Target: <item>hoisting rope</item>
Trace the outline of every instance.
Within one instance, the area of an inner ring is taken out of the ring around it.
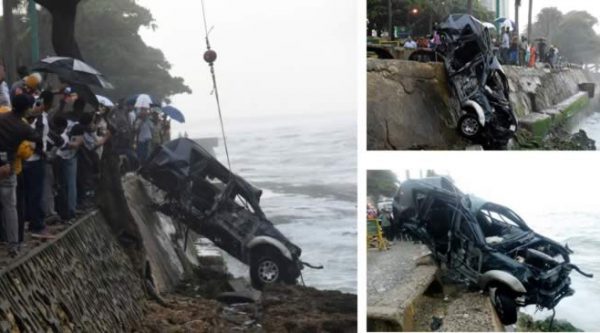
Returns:
[[[205,52],[205,60],[209,63],[213,84],[213,89],[216,99],[217,106],[223,140],[229,169],[231,173],[231,168],[230,157],[228,151],[228,147],[227,142],[222,115],[221,108],[218,91],[216,77],[214,67],[214,59],[211,61],[207,60]],[[209,31],[207,27],[207,22],[205,13],[204,0],[201,0],[202,12],[205,31],[206,35],[205,37],[207,48],[207,53],[211,50],[209,38]],[[215,54],[215,60],[216,58],[216,52]]]

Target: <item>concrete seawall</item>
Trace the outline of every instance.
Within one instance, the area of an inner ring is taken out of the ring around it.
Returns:
[[[458,102],[451,96],[443,63],[422,63],[400,60],[389,60],[369,59],[367,65],[367,147],[371,150],[410,149],[462,149],[469,144],[459,136],[455,128],[458,120],[453,110],[458,110]],[[561,71],[552,71],[548,69],[533,69],[510,66],[505,66],[510,88],[510,99],[521,124],[521,128],[531,132],[537,137],[543,137],[552,129],[558,126],[586,107],[590,101],[589,95],[580,92],[579,84],[593,81],[582,69],[568,69]]]
[[[138,328],[143,318],[143,301],[146,297],[145,287],[150,283],[158,294],[172,291],[191,270],[190,265],[195,261],[194,238],[190,238],[189,255],[185,254],[175,236],[176,224],[167,217],[155,212],[150,198],[151,188],[148,183],[133,175],[127,175],[120,182],[122,190],[111,195],[116,198],[122,193],[125,205],[113,205],[113,209],[107,213],[98,210],[83,216],[74,225],[63,232],[55,240],[46,242],[4,268],[0,273],[0,332],[35,332],[48,331],[71,332],[87,331],[94,332],[126,332]]]
[[[118,243],[108,227],[103,215],[96,211],[85,216],[54,240],[39,247],[13,263],[0,272],[0,332],[45,332],[49,331],[70,332],[106,332],[129,331],[138,326],[143,315],[140,301],[145,297],[140,277],[131,264],[129,258]]]

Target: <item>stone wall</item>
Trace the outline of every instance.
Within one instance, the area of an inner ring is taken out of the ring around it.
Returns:
[[[94,211],[80,220],[56,239],[35,249],[0,272],[0,332],[109,332],[130,331],[138,325],[142,317],[141,301],[144,297],[143,285],[138,273],[134,270],[129,258],[115,239],[102,215]]]
[[[454,110],[458,109],[458,103],[451,95],[444,67],[442,63],[422,63],[399,60],[389,60],[369,59],[367,63],[367,146],[369,150],[408,149],[462,149],[469,144],[460,137],[455,129],[457,119]],[[562,118],[545,114],[550,113],[564,102],[579,92],[579,84],[591,81],[583,70],[575,69],[560,71],[551,71],[547,69],[532,69],[510,66],[505,66],[510,88],[510,99],[519,118],[527,127],[538,127],[536,122],[541,118],[547,123],[554,125],[554,120]],[[576,102],[580,105],[584,104],[580,95]],[[541,126],[547,131],[547,126]]]

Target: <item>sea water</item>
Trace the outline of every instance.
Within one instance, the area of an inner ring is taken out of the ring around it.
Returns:
[[[600,317],[598,313],[600,306],[600,260],[598,254],[600,250],[600,208],[580,211],[576,213],[570,212],[549,210],[543,213],[522,214],[523,218],[533,230],[562,244],[567,244],[575,252],[570,257],[572,263],[576,264],[583,272],[595,274],[593,278],[587,278],[574,271],[570,275],[572,282],[571,286],[575,291],[574,295],[563,299],[556,307],[556,319],[566,319],[577,327],[586,331],[598,331],[600,327]],[[548,310],[536,312],[535,306],[527,306],[524,311],[533,315],[537,319],[545,319],[553,313]]]
[[[302,249],[301,260],[316,265],[324,265],[322,270],[304,268],[302,275],[305,285],[322,289],[332,289],[356,293],[357,274],[356,203],[356,126],[354,114],[343,115],[311,116],[286,116],[230,121],[226,123],[228,147],[233,171],[264,191],[260,203],[266,215],[283,234]],[[233,275],[248,277],[248,267],[226,255],[229,270]],[[222,139],[215,150],[218,158],[223,164],[227,164],[224,148]]]

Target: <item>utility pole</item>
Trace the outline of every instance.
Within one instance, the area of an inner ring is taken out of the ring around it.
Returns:
[[[39,54],[39,33],[38,14],[35,1],[29,0],[28,3],[28,13],[30,25],[31,41],[31,48],[32,64],[38,61],[40,57]]]
[[[496,19],[500,18],[500,0],[496,0]]]
[[[390,40],[390,41],[394,40],[393,27],[393,22],[392,17],[393,19],[392,6],[392,0],[388,0],[388,32]]]
[[[531,42],[532,27],[532,23],[533,5],[533,0],[529,0],[529,4],[528,23],[528,41]]]
[[[4,62],[6,74],[6,81],[9,85],[13,83],[16,79],[16,68],[14,33],[14,19],[12,11],[14,2],[14,0],[3,0],[4,32]]]

